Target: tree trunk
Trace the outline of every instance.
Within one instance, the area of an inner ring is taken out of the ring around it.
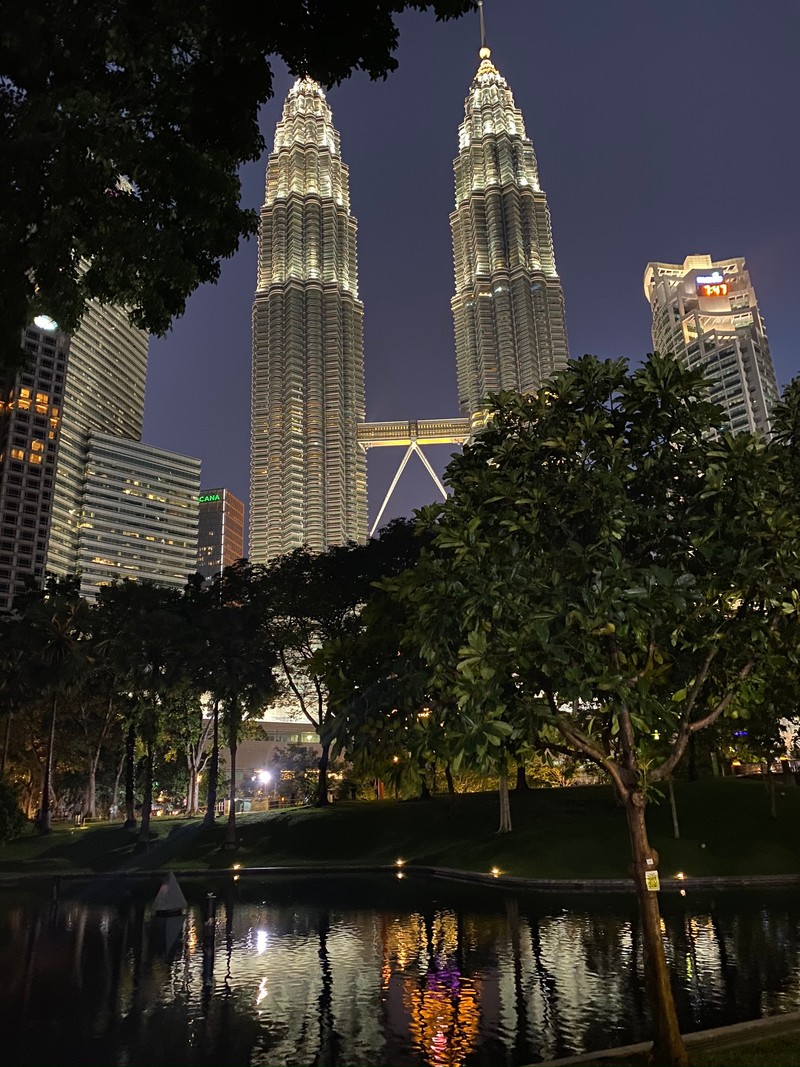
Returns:
[[[187,748],[187,763],[188,781],[186,807],[185,812],[186,816],[190,816],[196,813],[198,785],[197,778],[198,773],[194,759],[194,755],[192,751]]]
[[[769,801],[769,810],[770,818],[777,819],[777,802],[774,776],[772,770],[772,761],[770,758],[766,764],[765,780]]]
[[[150,820],[152,804],[153,758],[153,742],[149,737],[146,742],[145,775],[140,829],[136,848],[137,852],[148,851],[150,843]]]
[[[676,805],[674,791],[672,775],[670,774],[667,779],[668,785],[668,790],[673,828],[674,840],[680,840],[680,832]]]
[[[212,750],[209,773],[209,781],[206,812],[204,818],[204,826],[213,825],[216,813],[219,763],[219,701],[215,699],[212,712],[213,723]]]
[[[136,730],[133,718],[129,724],[126,738],[125,757],[126,762],[125,777],[125,799],[126,815],[124,829],[135,830],[136,826],[135,801],[135,764]]]
[[[451,800],[455,797],[456,793],[454,782],[450,765],[450,762],[446,763],[444,772],[447,785],[448,796]]]
[[[96,818],[96,772],[98,760],[94,755],[89,762],[86,788],[84,794],[83,814],[84,818],[88,817],[94,819]]]
[[[527,782],[526,771],[524,763],[518,763],[516,769],[516,776],[515,791],[525,791],[530,788]]]
[[[2,761],[0,764],[0,777],[4,776],[8,758],[10,743],[12,712],[9,711],[6,718],[5,735],[2,756]]]
[[[230,743],[230,773],[229,806],[228,820],[225,839],[223,845],[223,851],[233,851],[237,848],[236,833],[235,808],[236,796],[236,758],[238,743],[237,701],[234,700],[231,712],[231,719],[229,727]]]
[[[633,873],[642,926],[645,982],[653,1024],[654,1040],[650,1061],[665,1067],[686,1067],[689,1058],[680,1032],[668,971],[661,928],[661,919],[657,893],[647,889],[645,876],[647,871],[657,871],[657,855],[651,848],[647,835],[645,816],[646,797],[639,791],[631,789],[625,804],[633,858]]]
[[[51,833],[51,803],[52,775],[57,707],[57,696],[53,695],[52,703],[47,752],[44,763],[42,790],[42,795],[38,825],[38,832],[43,835]]]
[[[187,792],[187,808],[186,812],[187,816],[197,815],[199,810],[199,789],[201,772],[208,759],[204,757],[206,746],[213,721],[213,717],[203,727],[200,735],[196,744],[188,743],[186,747],[187,766],[189,777],[189,786]]]
[[[507,768],[503,766],[500,771],[499,782],[500,820],[498,834],[511,832],[512,828],[509,797]]]
[[[119,764],[115,778],[111,808],[115,818],[118,812],[119,794],[119,785],[126,762],[126,753],[123,749],[123,754]]]
[[[330,742],[322,744],[322,750],[318,765],[319,773],[316,807],[323,807],[328,805],[328,796],[327,773],[329,764]]]
[[[84,816],[88,817],[92,819],[96,819],[96,775],[102,748],[102,740],[97,746],[90,760],[88,773],[84,807]]]

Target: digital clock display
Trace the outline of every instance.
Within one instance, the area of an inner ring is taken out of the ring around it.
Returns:
[[[728,296],[729,286],[723,275],[718,271],[714,271],[711,275],[696,276],[695,282],[697,291],[700,296],[708,298]]]

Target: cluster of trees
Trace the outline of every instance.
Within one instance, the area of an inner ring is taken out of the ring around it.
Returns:
[[[291,698],[321,739],[318,803],[326,802],[329,757],[344,751],[354,774],[378,776],[390,787],[411,782],[424,796],[439,771],[453,793],[457,774],[497,776],[502,831],[511,831],[508,771],[533,763],[565,776],[584,763],[611,782],[630,830],[633,877],[641,910],[646,979],[653,1013],[657,1062],[686,1063],[672,998],[652,877],[659,860],[647,837],[646,809],[703,735],[724,749],[746,725],[749,745],[769,762],[776,758],[781,720],[795,716],[800,698],[800,381],[787,389],[771,438],[726,433],[701,376],[669,358],[651,356],[632,373],[623,360],[601,362],[587,355],[532,395],[493,396],[487,428],[448,467],[449,499],[419,512],[415,524],[394,523],[365,546],[349,545],[316,555],[300,549],[262,568],[240,563],[206,586],[192,581],[182,595],[130,584],[109,588],[92,608],[79,601],[67,583],[55,583],[24,601],[4,632],[3,712],[25,731],[44,784],[39,824],[46,830],[55,741],[68,731],[84,755],[90,807],[93,775],[105,747],[125,770],[127,803],[136,746],[144,757],[143,843],[154,759],[163,746],[181,747],[195,781],[211,730],[211,810],[221,725],[234,760],[241,726],[278,691]],[[214,715],[204,721],[198,710],[201,694],[209,693]],[[235,845],[234,804],[226,844]],[[70,731],[57,728],[67,713]]]
[[[129,581],[104,588],[93,605],[81,599],[74,579],[48,579],[44,587],[18,597],[14,612],[0,620],[0,721],[2,725],[2,774],[13,780],[41,833],[48,833],[57,796],[69,790],[80,814],[96,818],[98,769],[113,785],[109,802],[115,808],[123,794],[127,826],[137,827],[137,798],[141,798],[140,844],[148,847],[155,770],[183,767],[187,814],[199,811],[201,772],[205,771],[208,820],[213,820],[217,800],[220,743],[229,748],[230,804],[228,844],[235,847],[236,754],[242,731],[276,699],[291,703],[320,736],[322,749],[317,778],[317,802],[328,802],[327,775],[333,738],[331,711],[316,660],[320,647],[334,644],[354,625],[375,581],[409,567],[416,547],[410,523],[392,524],[367,545],[347,545],[316,554],[300,549],[260,568],[241,561],[208,583],[195,576],[182,591]],[[305,794],[305,774],[297,774]]]
[[[731,723],[749,725],[748,738],[771,762],[778,751],[781,719],[797,716],[800,671],[800,381],[790,386],[776,415],[773,438],[727,433],[700,374],[656,354],[631,373],[625,362],[582,357],[535,395],[506,394],[492,397],[488,427],[448,466],[449,500],[421,511],[417,523],[426,543],[414,567],[383,583],[344,646],[323,648],[339,740],[354,757],[393,760],[400,745],[421,769],[439,760],[448,774],[465,764],[495,771],[500,783],[501,830],[511,829],[507,767],[536,752],[587,761],[611,782],[629,827],[634,878],[642,920],[646,979],[653,1014],[655,1063],[685,1063],[663,947],[657,893],[651,889],[659,859],[647,836],[646,809],[655,791],[664,789],[701,732],[716,734],[720,746],[732,740]]]

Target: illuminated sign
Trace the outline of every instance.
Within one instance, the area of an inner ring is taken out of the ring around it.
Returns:
[[[695,279],[696,288],[699,295],[705,297],[722,297],[727,295],[729,290],[728,283],[724,280],[724,276],[718,271],[714,271],[712,274],[704,276],[697,276]]]
[[[207,494],[201,494],[198,498],[199,503],[209,502],[217,502],[221,501],[221,495],[217,493],[211,493]]]

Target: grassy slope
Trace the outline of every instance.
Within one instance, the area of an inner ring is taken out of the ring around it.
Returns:
[[[496,866],[508,874],[544,878],[626,877],[630,860],[624,814],[614,803],[609,787],[591,787],[534,791],[512,796],[513,834],[498,837],[495,833],[498,816],[495,794],[460,795],[452,805],[444,796],[428,802],[362,802],[338,804],[327,810],[303,809],[246,816],[240,819],[240,847],[234,859],[244,866],[299,864],[385,864],[401,857],[410,862],[481,871]],[[693,875],[800,873],[800,847],[794,830],[800,821],[800,788],[788,788],[779,794],[778,820],[769,819],[766,792],[759,782],[727,779],[675,784],[682,838],[673,841],[669,809],[665,800],[651,808],[649,819],[651,838],[661,857],[660,870],[666,876],[681,870]],[[108,870],[141,864],[131,857],[131,838],[117,825],[76,830],[66,826],[43,840],[30,835],[0,850],[0,872],[27,870]],[[196,820],[156,820],[153,825],[159,836],[147,866],[228,867],[233,859],[219,850],[224,828],[221,823],[205,831]]]
[[[723,1036],[698,1046],[689,1046],[689,1058],[691,1067],[796,1067],[800,1062],[800,1033],[795,1031],[761,1036],[750,1035],[727,1038]],[[601,1055],[595,1059],[583,1061],[582,1067],[646,1067],[649,1061],[646,1053],[623,1058],[606,1058]]]

